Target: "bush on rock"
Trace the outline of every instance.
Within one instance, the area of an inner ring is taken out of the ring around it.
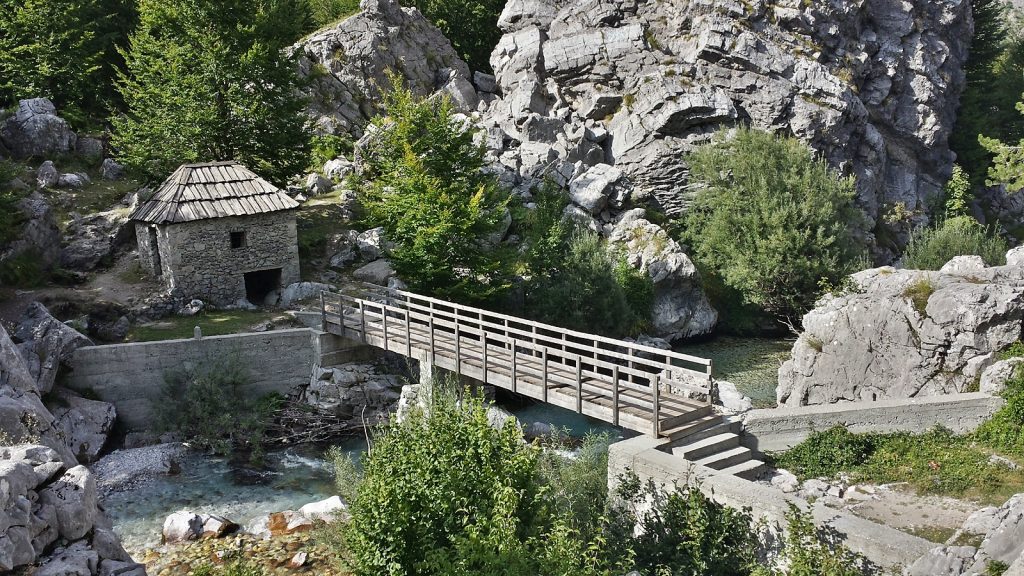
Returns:
[[[853,271],[864,252],[862,242],[851,232],[861,215],[853,203],[855,191],[853,178],[842,178],[800,141],[741,127],[733,135],[721,133],[714,143],[701,147],[689,156],[692,180],[701,186],[693,206],[685,218],[685,235],[700,263],[718,274],[725,285],[738,291],[746,302],[757,306],[774,316],[794,320],[812,307],[819,294],[822,279],[833,285]]]

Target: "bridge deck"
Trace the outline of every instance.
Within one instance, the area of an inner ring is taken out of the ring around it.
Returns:
[[[709,395],[712,364],[709,360],[574,331],[400,291],[376,288],[361,291],[359,297],[325,292],[322,296],[325,331],[362,341],[370,345],[407,356],[471,378],[630,429],[658,436],[712,412],[709,402],[687,398],[686,390]]]

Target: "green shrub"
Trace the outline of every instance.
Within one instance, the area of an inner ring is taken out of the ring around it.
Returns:
[[[587,541],[595,536],[595,531],[600,527],[605,510],[608,493],[607,467],[608,463],[608,447],[613,440],[610,434],[586,436],[577,454],[570,458],[551,450],[542,451],[539,461],[539,471],[542,483],[548,488],[548,496],[561,517],[565,518],[566,527],[575,531],[579,540]]]
[[[504,0],[412,0],[408,3],[418,8],[451,42],[459,56],[468,63],[472,70],[490,71],[489,61],[491,54],[501,37],[502,32],[497,26],[498,18],[505,6]]]
[[[21,175],[24,167],[6,160],[0,160],[0,246],[16,238],[19,233],[20,225],[24,222],[25,216],[17,207],[18,202],[24,197],[23,193],[9,187],[8,183]]]
[[[750,573],[756,565],[756,538],[751,527],[752,519],[748,511],[741,511],[726,507],[705,496],[698,488],[678,487],[670,492],[662,491],[651,481],[643,482],[632,472],[620,478],[616,496],[618,501],[613,511],[608,540],[612,550],[627,550],[632,552],[635,569],[644,574],[699,574],[703,576],[721,576]]]
[[[794,138],[783,138],[741,127],[734,135],[722,134],[713,143],[698,149],[688,157],[692,180],[702,187],[685,219],[685,236],[697,260],[716,272],[724,284],[738,291],[746,302],[757,306],[776,317],[795,319],[812,307],[819,294],[819,282],[823,277],[835,283],[852,271],[863,251],[863,245],[851,232],[862,217],[854,205],[855,186],[852,178],[842,178],[804,144]]]
[[[807,439],[776,458],[777,465],[790,471],[802,478],[824,477],[832,477],[843,471],[849,471],[861,466],[875,450],[876,439],[874,435],[850,433],[844,426],[838,425],[823,431],[814,433]]]
[[[500,229],[509,199],[508,193],[500,190],[494,177],[483,172],[484,152],[482,147],[474,143],[472,131],[454,121],[452,104],[448,98],[420,99],[399,84],[400,80],[392,74],[393,89],[385,94],[384,107],[388,116],[378,116],[372,121],[380,132],[363,151],[367,182],[362,185],[361,198],[368,224],[384,227],[387,238],[397,246],[388,253],[396,271],[414,291],[464,302],[481,302],[507,291],[511,258],[493,242],[493,237]]]
[[[307,0],[311,11],[313,24],[317,28],[326,27],[346,18],[360,11],[360,4],[359,0]]]
[[[794,472],[801,479],[823,476],[836,477],[841,472],[849,473],[855,482],[893,483],[906,482],[919,492],[974,498],[1000,503],[1024,486],[1024,471],[1013,470],[989,459],[993,448],[1015,454],[1012,443],[1020,441],[1023,414],[1019,407],[1024,404],[1023,398],[1016,408],[1005,409],[973,435],[956,436],[948,429],[937,427],[924,433],[853,434],[840,425],[813,435],[787,452],[773,457],[776,465]]]
[[[519,230],[523,237],[526,250],[519,265],[520,271],[527,279],[524,285],[524,307],[515,312],[536,320],[571,329],[613,336],[627,336],[641,331],[649,324],[653,303],[653,283],[648,275],[630,266],[622,256],[602,241],[598,235],[563,217],[563,211],[569,202],[566,193],[549,182],[535,192],[536,208],[520,215]]]
[[[938,270],[951,259],[956,256],[969,255],[981,256],[988,266],[1005,265],[1005,255],[1009,246],[993,231],[988,229],[969,216],[956,216],[942,221],[934,227],[922,227],[914,232],[902,258],[902,266],[907,269]]]
[[[26,288],[43,286],[50,278],[51,271],[43,269],[40,264],[41,260],[38,253],[34,250],[29,250],[0,262],[0,285]]]
[[[551,262],[551,268],[531,267],[529,280],[526,287],[525,312],[527,317],[570,329],[621,337],[635,333],[650,317],[650,294],[653,290],[650,279],[645,275],[623,274],[623,281],[628,284],[637,305],[645,305],[647,310],[635,310],[623,285],[620,281],[619,271],[623,265],[608,250],[598,235],[589,231],[576,229],[568,233],[567,243],[557,247],[562,253],[546,254],[544,258]]]
[[[929,278],[923,277],[904,289],[902,296],[910,299],[915,310],[923,317],[927,317],[927,305],[932,295],[935,291],[935,287]]]
[[[816,527],[810,514],[799,510],[792,502],[786,516],[787,524],[785,539],[780,562],[788,568],[783,571],[773,571],[779,576],[861,576],[867,572],[867,564],[864,558],[852,552],[840,543],[837,537]]]
[[[352,141],[348,137],[326,134],[312,136],[311,142],[311,156],[310,169],[314,171],[320,171],[327,162],[342,157],[350,158],[353,152],[354,148]]]
[[[529,559],[513,557],[529,537],[539,535],[540,487],[536,474],[538,450],[523,443],[521,430],[511,421],[498,431],[489,425],[486,408],[480,400],[472,397],[457,405],[454,400],[435,393],[435,404],[428,415],[415,410],[403,424],[389,428],[378,435],[364,461],[364,475],[350,509],[352,517],[344,537],[348,562],[357,574],[447,574],[471,565],[485,573],[495,573],[505,562],[510,567]],[[492,549],[480,549],[474,545],[498,535],[509,540]]]
[[[157,429],[178,432],[195,447],[226,455],[237,449],[248,450],[252,460],[259,461],[263,454],[265,433],[282,401],[279,396],[273,395],[256,398],[240,390],[251,378],[247,370],[236,361],[222,361],[194,369],[168,373],[162,394],[154,400],[153,408]]]
[[[1017,341],[1010,345],[1010,346],[999,352],[998,357],[999,360],[1005,360],[1020,357],[1024,357],[1024,341]]]
[[[1005,403],[990,419],[981,425],[975,433],[975,437],[981,442],[993,448],[1010,452],[1019,455],[1024,455],[1024,371],[1019,366],[1013,376],[1007,383],[1006,388],[1002,393]]]

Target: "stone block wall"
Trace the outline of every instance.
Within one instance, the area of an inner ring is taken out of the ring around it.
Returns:
[[[254,216],[217,218],[160,227],[158,240],[164,277],[172,294],[183,299],[199,298],[215,305],[230,305],[246,297],[244,273],[281,268],[281,287],[300,280],[296,219],[294,211],[283,211]],[[246,245],[241,248],[231,248],[231,232],[246,232]]]
[[[133,431],[146,431],[152,424],[152,403],[160,397],[167,374],[230,360],[245,366],[251,379],[243,389],[244,394],[262,395],[272,392],[286,394],[309,384],[313,366],[324,366],[363,358],[365,348],[345,339],[311,329],[294,329],[266,332],[143,343],[83,347],[77,350],[71,360],[71,368],[65,386],[115,405],[120,422]]]
[[[152,276],[159,276],[163,271],[157,270],[156,263],[158,260],[158,242],[154,243],[150,235],[150,224],[141,222],[135,222],[135,230],[137,242],[139,262],[142,269]]]
[[[856,433],[921,432],[940,425],[960,434],[970,433],[993,415],[1005,402],[1002,398],[980,393],[962,394],[868,402],[851,402],[801,407],[752,410],[744,415],[743,445],[760,452],[783,451],[803,441],[816,431],[822,431],[839,424]]]

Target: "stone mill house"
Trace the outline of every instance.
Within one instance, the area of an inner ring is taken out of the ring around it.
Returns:
[[[135,225],[141,263],[144,271],[162,279],[172,296],[183,299],[198,298],[218,306],[232,305],[244,299],[258,305],[275,296],[282,287],[298,281],[300,277],[295,209],[300,205],[283,191],[258,176],[237,162],[220,162],[182,165],[144,202],[130,216]]]

